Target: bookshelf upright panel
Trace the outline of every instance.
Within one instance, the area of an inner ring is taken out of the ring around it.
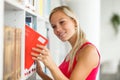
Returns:
[[[4,44],[3,46],[4,40],[3,42],[4,36],[4,31],[3,33],[4,28],[3,30],[4,26],[3,28],[4,24],[3,26],[4,20],[4,4],[3,0],[0,0],[0,38],[1,36],[0,41],[0,60],[1,58],[0,63],[0,80],[3,80],[3,48]]]

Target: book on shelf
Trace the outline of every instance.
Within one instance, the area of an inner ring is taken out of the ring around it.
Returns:
[[[35,11],[35,7],[34,4],[36,0],[23,0],[23,2],[26,8],[31,9],[29,10]]]
[[[36,67],[35,66],[34,59],[33,61],[31,54],[33,46],[34,47],[36,47],[37,43],[38,44],[45,46],[46,46],[48,42],[47,38],[46,38],[37,32],[33,29],[27,25],[25,25],[25,74],[26,76],[34,72],[34,71]]]
[[[16,60],[16,80],[20,80],[21,76],[21,36],[22,32],[20,28],[16,28],[15,31],[15,46]]]
[[[21,2],[25,7],[26,9],[34,12],[41,16],[48,16],[50,11],[50,6],[51,8],[50,4],[51,6],[51,0],[18,0],[20,4]]]
[[[32,29],[33,25],[33,16],[26,16],[26,17],[25,21],[27,25],[29,25]]]
[[[39,0],[38,4],[39,2],[38,6],[39,4],[38,13],[39,15],[43,16],[43,0]]]
[[[43,5],[44,0],[36,0],[34,4],[36,5],[34,5],[35,7],[35,12],[41,16],[43,16],[43,12],[44,4]]]
[[[18,66],[20,69],[21,65],[20,67],[21,56],[20,58],[21,51],[21,47],[19,46],[22,44],[17,42],[21,42],[21,32],[19,35],[15,35],[17,34],[16,29],[16,28],[8,26],[5,26],[4,29],[4,65],[3,69],[4,67],[3,75],[3,79],[6,80],[19,80],[21,72],[22,71],[18,70]],[[20,38],[18,39],[16,39],[16,36]],[[17,72],[19,72],[19,76],[18,73]]]
[[[4,39],[4,68],[3,66],[4,70],[4,74],[3,72],[4,76],[3,75],[4,80],[12,79],[11,80],[15,78],[11,75],[14,75],[15,70],[12,69],[15,68],[15,64],[12,64],[16,62],[12,59],[14,58],[15,60],[15,52],[14,47],[15,49],[14,41],[15,43],[14,39],[15,41],[15,32],[14,34],[15,30],[15,29],[11,27],[5,26],[4,31],[4,36],[5,34]]]

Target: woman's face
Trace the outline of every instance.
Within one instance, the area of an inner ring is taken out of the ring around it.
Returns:
[[[76,31],[75,30],[75,20],[74,20],[66,15],[62,12],[60,11],[56,11],[58,12],[53,13],[50,20],[53,30],[55,34],[60,40],[64,41],[68,41],[72,38]]]

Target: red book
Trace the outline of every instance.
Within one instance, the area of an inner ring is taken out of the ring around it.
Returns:
[[[47,38],[46,38],[31,28],[27,25],[25,25],[25,69],[29,69],[32,65],[34,63],[34,59],[33,61],[31,54],[33,46],[34,47],[36,47],[36,44],[40,44],[44,46],[48,43],[48,42]]]

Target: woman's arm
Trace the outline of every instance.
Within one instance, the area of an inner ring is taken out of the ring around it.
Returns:
[[[44,80],[52,80],[49,76],[44,73],[39,62],[40,61],[36,61],[36,71],[39,76]]]
[[[54,79],[55,80],[69,80],[61,71],[57,66],[58,65],[54,64],[50,67],[49,68],[49,69]]]
[[[54,79],[55,80],[70,80],[68,79],[67,79],[56,65],[51,65],[51,67],[49,69]],[[40,64],[38,63],[37,62],[36,70],[39,76],[44,80],[53,80],[51,78],[42,71],[41,70]]]
[[[52,80],[49,76],[44,73],[41,73],[37,72],[38,74],[42,79],[43,80]]]

